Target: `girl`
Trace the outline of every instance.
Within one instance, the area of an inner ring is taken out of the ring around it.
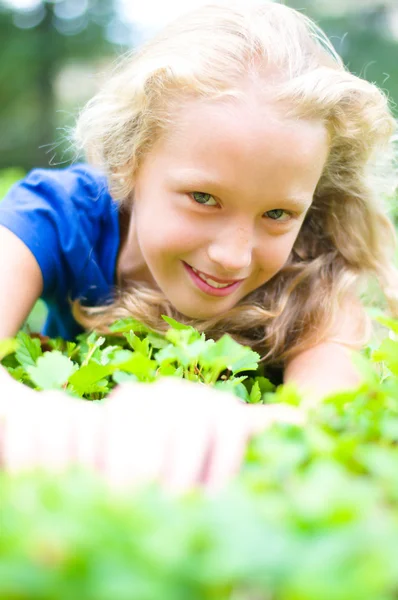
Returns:
[[[391,141],[395,126],[385,95],[373,85],[349,73],[323,33],[308,18],[290,8],[270,2],[249,6],[245,3],[228,6],[212,4],[182,16],[136,52],[124,58],[103,89],[87,104],[76,125],[75,140],[90,164],[79,164],[60,170],[35,170],[14,187],[0,206],[0,245],[7,260],[0,268],[5,294],[0,300],[0,337],[14,336],[40,295],[50,307],[45,333],[73,337],[82,326],[104,332],[115,319],[131,315],[158,329],[163,329],[162,313],[194,325],[214,338],[226,332],[259,351],[269,368],[283,370],[283,381],[295,383],[310,399],[358,385],[359,377],[351,363],[350,350],[361,348],[369,337],[369,322],[358,298],[365,283],[377,276],[393,313],[397,312],[397,279],[392,260],[396,240],[381,197],[393,179]],[[154,386],[120,386],[113,394],[115,400],[100,407],[63,398],[58,402],[9,382],[3,371],[4,387],[40,398],[51,407],[45,417],[54,421],[51,427],[40,425],[42,413],[35,402],[35,422],[24,431],[20,409],[5,402],[4,463],[12,470],[36,464],[61,467],[73,460],[95,466],[100,446],[102,468],[117,482],[156,479],[179,489],[198,483],[224,482],[237,470],[247,438],[275,419],[299,422],[300,416],[287,407],[243,406],[228,396],[213,398],[216,392],[176,381]],[[71,435],[75,441],[75,455],[67,449]],[[146,401],[121,400],[129,395]]]

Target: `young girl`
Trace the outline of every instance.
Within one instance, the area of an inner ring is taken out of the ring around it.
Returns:
[[[250,6],[246,3],[229,6],[211,4],[180,17],[139,50],[124,58],[102,90],[87,104],[77,123],[75,140],[90,162],[53,170],[34,170],[10,192],[0,206],[0,247],[4,257],[0,273],[6,293],[0,298],[0,337],[14,336],[40,295],[50,307],[45,333],[71,338],[84,327],[104,331],[116,319],[131,315],[159,330],[165,325],[160,316],[167,313],[216,337],[226,332],[260,352],[269,368],[283,369],[283,381],[296,383],[307,397],[318,398],[339,389],[358,386],[359,378],[351,362],[350,350],[361,348],[369,337],[369,322],[358,298],[366,283],[376,275],[394,315],[397,311],[397,276],[392,262],[396,240],[382,198],[393,182],[391,142],[395,127],[385,95],[373,85],[349,73],[323,33],[308,18],[290,8],[270,2]],[[3,370],[4,390],[39,398],[28,418],[17,405],[4,402],[4,464],[12,470],[36,464],[59,467],[74,461],[96,466],[100,446],[102,467],[116,481],[157,479],[179,489],[198,483],[213,485],[227,480],[238,468],[247,438],[274,420],[298,421],[301,417],[287,407],[243,406],[236,399],[179,380],[153,386],[119,386],[112,401],[100,406],[73,401],[64,395],[38,394],[10,382]],[[70,451],[70,437],[74,438],[75,454]]]

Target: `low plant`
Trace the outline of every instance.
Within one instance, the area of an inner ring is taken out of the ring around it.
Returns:
[[[112,491],[95,475],[74,469],[58,479],[40,472],[18,476],[2,473],[0,477],[1,516],[0,541],[0,600],[180,600],[392,600],[398,597],[398,321],[378,317],[390,333],[377,348],[369,347],[356,359],[365,379],[357,391],[332,395],[310,411],[306,427],[277,424],[249,442],[243,467],[234,481],[215,497],[208,497],[196,489],[178,498],[169,497],[154,485],[129,494]],[[19,333],[16,339],[0,343],[1,360],[13,377],[35,389],[61,389],[85,401],[101,402],[117,383],[124,381],[144,381],[150,383],[160,377],[182,377],[234,393],[245,402],[285,402],[297,405],[301,399],[291,386],[273,387],[258,364],[259,355],[226,336],[215,342],[192,329],[167,318],[170,328],[163,336],[130,319],[114,323],[111,336],[82,335],[73,343]]]

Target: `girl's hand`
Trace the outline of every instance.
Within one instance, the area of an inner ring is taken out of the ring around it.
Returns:
[[[136,485],[150,481],[160,481],[168,491],[179,493],[195,486],[202,486],[213,492],[223,487],[239,470],[249,438],[278,421],[301,424],[304,419],[299,411],[286,405],[247,405],[232,395],[181,379],[164,378],[155,384],[124,385],[117,388],[105,410],[108,414],[107,426],[103,440],[103,469],[112,484],[124,486],[130,481]]]
[[[69,465],[78,464],[100,472],[114,487],[134,487],[151,482],[159,482],[168,492],[179,493],[199,485],[210,491],[218,491],[239,471],[248,439],[276,422],[303,424],[304,418],[299,410],[285,405],[246,405],[233,396],[210,388],[179,379],[166,378],[154,384],[125,384],[117,387],[103,404],[76,400],[60,393],[45,392],[35,393],[35,401],[10,403],[3,427],[3,465],[7,470],[18,471],[40,466],[53,471],[62,471]]]

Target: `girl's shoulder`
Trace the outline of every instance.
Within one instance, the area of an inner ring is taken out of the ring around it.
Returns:
[[[119,222],[118,205],[110,196],[105,176],[92,166],[85,164],[76,164],[60,169],[34,169],[23,179],[14,185],[6,196],[0,203],[0,223],[14,233],[28,248],[37,260],[43,276],[43,298],[55,297],[59,298],[81,295],[83,287],[94,288],[103,296],[103,290],[107,290],[114,277],[114,268],[119,242]]]
[[[31,193],[31,203],[34,195],[42,198],[44,197],[55,203],[61,199],[63,203],[69,202],[77,206],[75,208],[84,208],[84,206],[89,204],[91,210],[95,210],[97,206],[112,202],[108,189],[106,176],[100,171],[91,165],[83,163],[78,163],[62,168],[38,168],[34,169],[22,180],[16,185],[29,190]]]
[[[92,242],[107,228],[109,223],[118,219],[119,206],[110,195],[106,176],[95,167],[84,163],[77,163],[63,168],[35,168],[12,187],[0,204],[0,223],[10,228],[17,234],[26,228],[31,229],[34,224],[36,231],[45,232],[49,228],[58,239],[62,239],[63,231],[69,239],[75,235],[80,240],[83,235]]]

